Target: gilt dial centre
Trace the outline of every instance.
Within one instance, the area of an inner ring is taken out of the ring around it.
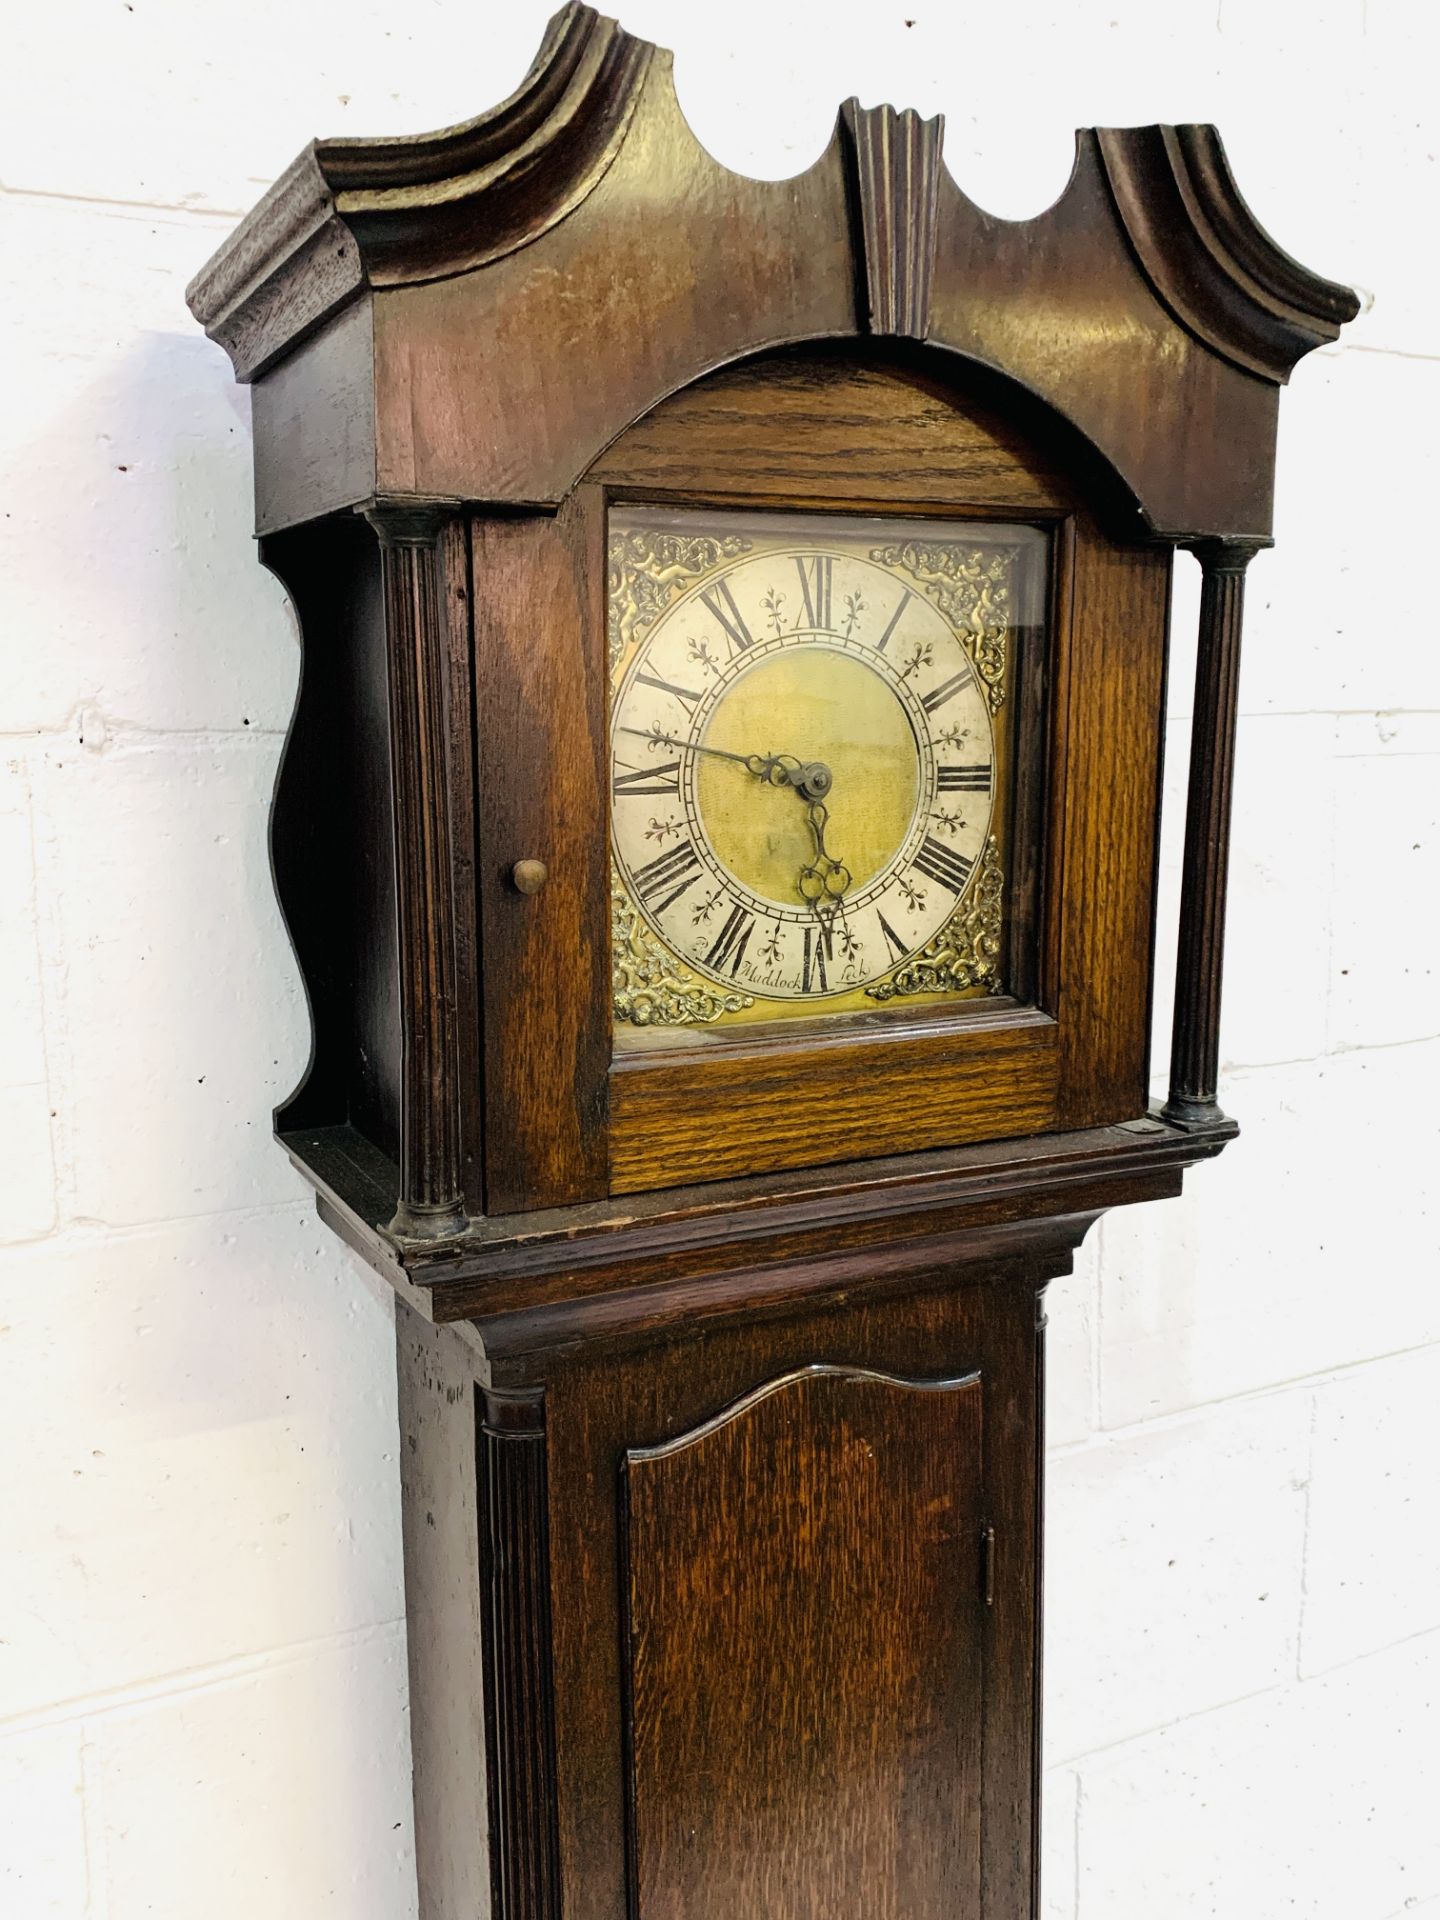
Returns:
[[[796,877],[810,862],[815,844],[801,792],[794,788],[762,790],[740,761],[719,756],[790,753],[803,763],[820,762],[828,774],[828,835],[850,871],[852,888],[861,889],[892,864],[911,832],[920,795],[919,756],[914,730],[902,703],[880,674],[856,656],[825,645],[793,644],[740,670],[721,692],[705,724],[699,743],[717,751],[700,759],[695,768],[696,809],[715,858],[753,895],[788,909],[797,905]]]

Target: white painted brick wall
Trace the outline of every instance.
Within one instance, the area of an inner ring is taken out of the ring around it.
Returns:
[[[291,0],[71,0],[9,21],[0,91],[0,635],[4,664],[0,749],[0,1490],[0,1914],[17,1920],[402,1920],[413,1911],[390,1300],[318,1222],[267,1133],[270,1103],[297,1078],[307,1047],[303,1001],[268,885],[264,812],[298,670],[292,618],[250,551],[248,400],[183,311],[183,283],[312,132],[411,132],[462,117],[507,93],[532,56],[548,4]],[[1225,1093],[1247,1136],[1176,1203],[1110,1216],[1053,1297],[1047,1920],[1440,1920],[1440,1538],[1436,923],[1440,916],[1440,666],[1433,565],[1440,438],[1440,144],[1433,9],[1421,0],[1088,0],[963,9],[935,0],[733,0],[722,8],[633,0],[627,24],[677,47],[679,88],[699,134],[730,164],[773,177],[812,159],[846,93],[947,112],[949,160],[975,199],[1013,218],[1039,209],[1064,184],[1074,125],[1214,118],[1259,217],[1305,262],[1375,294],[1344,346],[1305,362],[1283,404],[1276,551],[1254,563],[1243,695]],[[1195,586],[1180,580],[1170,789],[1182,787]]]

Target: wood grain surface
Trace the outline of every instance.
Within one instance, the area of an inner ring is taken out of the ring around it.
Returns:
[[[481,1624],[485,1674],[492,1914],[504,1920],[559,1920],[562,1911],[555,1815],[557,1791],[553,1690],[547,1443],[542,1389],[508,1392],[489,1387],[478,1393]]]
[[[609,1033],[607,794],[604,778],[603,515],[587,489],[559,515],[475,521],[472,532],[479,834],[479,903],[484,976],[485,1191],[487,1212],[579,1201],[607,1192],[606,1116]],[[541,858],[549,868],[549,883],[534,897],[517,892],[509,875],[516,861]]]
[[[1154,912],[1171,564],[1169,549],[1126,547],[1087,535],[1084,517],[1077,519],[1070,618],[1056,633],[1056,680],[1064,682],[1063,720],[1052,777],[1052,803],[1063,809],[1063,825],[1052,832],[1050,896],[1058,925],[1058,1018],[1063,1052],[1056,1124],[1079,1128],[1140,1115],[1147,1106]]]
[[[1054,1124],[1061,1030],[1043,1013],[990,1014],[981,1002],[974,1014],[873,1026],[865,1030],[755,1042],[672,1058],[617,1060],[611,1079],[611,1191],[618,1194],[689,1183],[698,1177],[721,1178],[860,1157],[880,1139],[897,1152],[1040,1132]]]
[[[657,1449],[629,1451],[624,1468],[634,1833],[634,1915],[645,1920],[928,1920],[937,1913],[978,1914],[980,1851],[982,1387],[977,1377],[935,1386],[851,1371],[813,1368],[768,1384],[703,1428]]]
[[[1075,474],[1094,472],[1081,443],[1029,432],[991,380],[913,345],[891,342],[871,347],[850,341],[784,352],[711,374],[642,418],[601,454],[588,475],[618,498],[754,500],[807,508],[841,505],[851,510],[1017,513],[1068,509],[1082,497]]]
[[[825,1504],[832,1473],[855,1495],[870,1487],[874,1525],[888,1539],[897,1523],[914,1541],[892,1540],[893,1555],[911,1566],[906,1582],[947,1581],[932,1618],[880,1607],[855,1631],[888,1683],[936,1688],[953,1706],[957,1682],[934,1666],[942,1642],[965,1668],[977,1637],[985,1762],[980,1783],[985,1844],[1024,1862],[1019,1878],[997,1860],[992,1906],[938,1903],[928,1911],[1013,1920],[1028,1912],[1035,1625],[1032,1606],[1035,1294],[1058,1255],[1035,1246],[979,1262],[958,1282],[921,1258],[903,1290],[869,1297],[861,1285],[837,1301],[756,1322],[739,1312],[696,1337],[677,1326],[629,1350],[563,1346],[544,1359],[551,1487],[555,1698],[560,1791],[560,1844],[566,1920],[624,1920],[646,1896],[633,1868],[626,1670],[630,1663],[621,1485],[626,1456],[682,1439],[770,1381],[819,1365],[934,1381],[980,1374],[984,1446],[945,1465],[956,1428],[937,1434],[899,1389],[878,1395],[847,1452],[844,1417],[817,1410],[812,1514],[848,1542],[846,1516]],[[694,1703],[719,1696],[733,1673],[751,1694],[762,1684],[766,1651],[718,1631],[746,1590],[750,1555],[773,1562],[752,1593],[783,1593],[785,1487],[772,1464],[780,1438],[751,1452],[759,1525],[730,1536],[728,1556],[707,1558],[704,1586],[685,1568],[678,1540],[662,1587],[658,1567],[634,1569],[675,1623],[694,1609],[692,1671],[672,1667],[675,1692],[646,1696],[681,1754],[703,1766]],[[836,1696],[818,1702],[816,1669],[798,1655],[792,1679],[780,1673],[772,1703],[774,1753],[793,1756],[789,1772],[772,1772],[774,1830],[783,1828],[791,1784],[808,1819],[801,1750],[804,1727],[814,1732],[814,1782],[823,1780],[831,1717],[864,1785],[863,1725],[888,1740],[897,1766],[914,1763],[916,1788],[944,1752],[970,1766],[965,1730],[942,1732],[915,1703],[908,1748],[902,1721],[847,1663],[845,1647],[815,1636],[835,1653]],[[907,1486],[890,1477],[923,1434],[928,1462],[911,1461],[917,1485],[963,1514],[962,1471],[979,1473],[976,1513],[997,1527],[995,1605],[980,1605],[978,1540],[956,1548],[950,1575]],[[961,1874],[969,1838],[963,1797],[902,1793],[896,1820],[917,1839],[914,1872]],[[722,1886],[735,1896],[712,1908],[741,1920],[771,1920],[738,1816],[764,1783],[727,1775],[737,1818],[708,1823]],[[849,1589],[844,1557],[803,1562],[835,1603],[862,1612],[860,1585],[883,1598],[887,1576],[873,1548],[856,1547],[865,1580]],[[657,1545],[672,1522],[698,1548],[688,1500],[673,1508],[667,1494],[654,1514]],[[845,1840],[822,1813],[817,1845],[804,1863],[827,1894],[825,1853]],[[742,1513],[748,1496],[734,1480],[742,1434],[735,1428],[720,1445],[727,1483]],[[867,1846],[884,1844],[885,1808],[856,1816]],[[694,1513],[713,1512],[715,1554],[724,1546],[724,1515],[698,1495]],[[658,1754],[663,1736],[657,1720],[649,1735]],[[701,1616],[713,1606],[718,1641]]]
[[[265,486],[266,512],[306,518],[376,488],[517,505],[558,504],[615,434],[709,370],[773,348],[873,331],[924,336],[937,351],[1002,371],[1096,447],[1126,487],[1145,527],[1170,538],[1269,532],[1278,388],[1302,354],[1332,339],[1359,308],[1353,292],[1308,273],[1268,238],[1239,195],[1213,127],[1111,129],[1079,133],[1071,181],[1053,205],[1028,221],[997,219],[969,200],[940,161],[940,124],[852,102],[815,165],[788,180],[747,179],[718,163],[694,136],[676,100],[670,55],[578,4],[554,20],[534,69],[510,101],[457,127],[408,139],[319,141],[305,151],[189,288],[192,310],[230,352],[241,377],[284,383],[287,359],[358,310],[374,343],[355,435],[340,429],[333,377],[316,379],[317,432],[301,434],[293,403],[278,410],[295,455],[282,484]]]

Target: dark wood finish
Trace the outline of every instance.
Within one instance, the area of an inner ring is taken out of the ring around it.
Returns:
[[[477,867],[479,851],[477,736],[474,700],[472,589],[469,527],[459,516],[447,517],[440,543],[444,659],[441,692],[444,719],[451,830],[450,862],[455,973],[455,1042],[463,1207],[467,1217],[484,1212],[482,1030],[478,1016],[482,987]]]
[[[1064,513],[1080,503],[1075,468],[1089,481],[1097,477],[1093,460],[1083,467],[1083,443],[1061,435],[1038,436],[983,378],[934,353],[893,342],[871,352],[849,340],[841,345],[806,347],[722,370],[679,392],[627,430],[597,461],[588,475],[617,499],[724,500],[813,508],[954,512],[958,503],[977,515],[1031,520]]]
[[[461,1192],[460,1107],[455,987],[456,957],[451,837],[452,823],[444,695],[444,590],[439,549],[446,517],[434,506],[382,504],[367,515],[380,538],[389,681],[401,1031],[400,1193],[391,1231],[403,1238],[442,1239],[463,1231],[467,1220]]]
[[[865,1154],[881,1109],[891,1149],[908,1150],[1123,1120],[1144,1113],[1167,552],[1115,545],[1076,504],[1081,475],[1066,472],[1074,447],[1048,462],[982,403],[956,404],[921,367],[859,363],[836,352],[726,372],[624,437],[561,515],[475,521],[473,610],[459,529],[445,536],[441,599],[425,615],[442,634],[445,673],[430,676],[428,726],[445,734],[451,877],[437,904],[451,918],[456,991],[453,1033],[426,1036],[458,1057],[463,1189],[469,1212],[500,1213],[808,1163],[819,1156],[810,1117],[788,1097],[801,1076],[828,1109],[822,1156],[839,1161]],[[603,752],[603,614],[599,598],[605,498],[641,488],[653,497],[814,501],[828,470],[834,505],[1023,516],[1056,526],[1054,607],[1036,671],[1018,683],[1030,716],[1017,791],[1018,847],[1030,863],[1022,915],[1039,923],[1038,962],[1015,969],[1039,1009],[981,1002],[917,1021],[897,1006],[842,1034],[764,1037],[720,1054],[630,1058],[610,1070]],[[394,861],[368,846],[357,877],[367,909],[352,940],[356,981],[376,972],[376,987],[357,998],[381,1023],[357,1054],[368,1074],[393,1055],[381,1041],[398,1022],[386,891]],[[353,1123],[389,1155],[399,1155],[387,1108],[325,1106],[320,1087],[295,1115],[302,1126]],[[295,813],[311,875],[324,861],[317,817],[343,838],[344,818],[298,816],[317,802],[313,780]],[[758,442],[762,419],[772,445],[802,447],[815,473],[797,483]],[[540,895],[523,896],[512,882],[515,861],[539,855],[552,876]],[[306,970],[326,963],[324,916],[299,951]],[[301,719],[324,729],[323,690],[307,678]],[[311,912],[303,873],[297,875],[282,882],[288,911]],[[411,861],[406,897],[421,912],[425,885]],[[471,701],[478,748],[471,773]]]
[[[1029,1628],[1033,1638],[1031,1652],[1031,1694],[1029,1704],[1032,1777],[1034,1786],[1030,1839],[1028,1904],[1012,1895],[1012,1904],[1036,1916],[1042,1912],[1042,1861],[1044,1748],[1043,1737],[1043,1677],[1040,1650],[1041,1625],[1044,1615],[1044,1528],[1046,1436],[1046,1331],[1045,1288],[1039,1287],[1035,1295],[1033,1402],[1034,1415],[1033,1454],[1035,1469],[1028,1491],[1030,1504],[1029,1537],[1033,1558],[1031,1582],[1032,1610]]]
[[[980,1609],[984,1667],[982,1819],[993,1893],[986,1920],[1028,1911],[1018,1900],[1007,1907],[1008,1857],[1017,1848],[1028,1884],[1033,1757],[1028,1730],[1033,1665],[1034,1469],[1028,1438],[1034,1407],[1034,1297],[1046,1271],[1065,1271],[1078,1225],[1059,1234],[1053,1226],[1007,1258],[970,1256],[959,1241],[934,1264],[916,1264],[902,1292],[874,1298],[862,1284],[823,1310],[757,1324],[741,1314],[710,1328],[702,1345],[689,1340],[531,1357],[527,1365],[546,1372],[552,1500],[553,1548],[557,1740],[562,1755],[561,1856],[567,1914],[586,1920],[622,1920],[635,1885],[629,1869],[631,1825],[626,1787],[627,1701],[622,1683],[625,1641],[619,1580],[622,1544],[619,1469],[627,1454],[677,1439],[764,1383],[795,1370],[820,1364],[930,1380],[981,1373],[987,1443],[983,1504],[997,1535],[995,1605]],[[774,1906],[755,1901],[728,1910],[753,1920],[776,1913],[828,1911],[803,1904],[811,1885],[825,1886],[826,1862],[820,1849],[793,1860],[768,1891]],[[954,1807],[935,1808],[929,1851],[953,1859]],[[885,1654],[886,1671],[903,1674],[909,1633],[897,1627]],[[843,1446],[842,1434],[819,1425],[816,1445]],[[882,1884],[874,1890],[877,1910],[887,1912],[894,1893]],[[972,1604],[980,1569],[973,1549],[967,1571]],[[809,1726],[823,1763],[823,1721]],[[796,1752],[808,1724],[799,1721],[792,1735]],[[927,1471],[943,1476],[947,1462],[937,1457]],[[774,1702],[783,1725],[788,1692]],[[888,1445],[906,1448],[903,1426]],[[993,1704],[1020,1712],[1009,1722]],[[667,1909],[640,1909],[649,1920]],[[731,1579],[743,1577],[739,1555]]]
[[[611,446],[592,477],[605,487],[575,495],[575,512],[609,498],[865,507],[869,511],[1026,518],[1056,527],[1052,618],[1018,690],[1032,708],[1017,814],[1029,829],[1023,915],[1040,926],[1040,959],[1018,969],[1039,1005],[970,1003],[913,1017],[901,1006],[817,1035],[770,1033],[718,1050],[705,1044],[617,1060],[609,1078],[609,1191],[628,1192],[863,1155],[881,1114],[889,1146],[900,1151],[1136,1118],[1146,1110],[1150,962],[1170,553],[1116,542],[1079,503],[1090,464],[1070,442],[1044,452],[982,400],[940,386],[928,355],[906,351],[897,363],[851,350],[765,361],[718,375],[660,409]],[[532,967],[530,1073],[566,1103],[577,1086],[564,981]],[[546,751],[588,780],[599,716],[561,689]],[[529,743],[507,709],[489,734],[499,807],[525,788]],[[601,641],[580,585],[553,610],[558,657],[596,659]],[[593,899],[608,882],[608,850],[596,834],[586,841],[554,820],[569,859],[587,862],[570,891]],[[502,630],[528,631],[528,613],[507,610],[505,580],[482,589]],[[594,1035],[586,1059],[599,1056],[610,1011],[598,993],[586,1004]],[[514,891],[496,893],[498,919],[515,920]],[[557,1179],[546,1197],[566,1198]]]
[[[983,1570],[982,1386],[978,1375],[950,1381],[904,1381],[858,1369],[813,1366],[765,1384],[696,1430],[625,1455],[622,1542],[626,1582],[635,1920],[705,1920],[717,1913],[839,1920],[914,1920],[979,1909]]]
[[[256,525],[261,535],[277,532],[368,501],[376,492],[377,458],[373,310],[367,301],[346,308],[282,359],[252,388],[252,419],[255,454]]]
[[[357,516],[343,515],[264,541],[261,556],[290,594],[302,637],[303,663],[298,698],[278,777],[271,822],[271,855],[277,893],[307,989],[313,1026],[312,1051],[304,1079],[274,1115],[278,1131],[349,1124],[393,1162],[399,1162],[401,1041],[391,765],[389,676],[379,547],[370,529]],[[390,1187],[387,1224],[398,1193],[398,1173]]]
[[[481,944],[486,960],[483,998],[487,1212],[587,1200],[608,1192],[606,1124],[610,1049],[607,844],[608,796],[604,768],[603,518],[596,497],[585,490],[558,515],[476,521],[473,531],[478,751],[481,825]],[[543,858],[551,877],[542,892],[527,897],[512,882],[513,865],[521,858]]]
[[[934,1029],[910,1036],[893,1016],[845,1044],[762,1039],[726,1058],[668,1057],[610,1064],[610,1013],[605,951],[609,882],[608,842],[592,823],[604,815],[603,609],[596,596],[606,499],[630,496],[792,504],[795,494],[858,505],[914,504],[924,487],[951,510],[971,493],[995,512],[1016,492],[1031,512],[1061,512],[1074,496],[1014,431],[959,407],[925,374],[834,355],[760,363],[701,384],[620,438],[560,516],[476,523],[477,639],[483,807],[496,857],[485,862],[481,894],[489,977],[506,984],[485,1009],[491,1086],[488,1209],[498,1212],[814,1161],[813,1130],[788,1096],[803,1052],[804,1077],[827,1104],[826,1158],[851,1158],[870,1144],[876,1098],[895,1116],[897,1147],[1030,1131],[1052,1124],[1055,1037],[1047,1019],[1009,1013],[986,1041],[967,1029],[939,1058]],[[543,855],[553,877],[534,903],[519,900],[508,877],[514,856]],[[1029,1046],[1032,1065],[1011,1084],[992,1065]],[[872,1075],[894,1059],[883,1088],[854,1074],[856,1050]],[[537,619],[551,636],[550,651],[533,646]],[[797,487],[798,448],[811,469]],[[592,682],[575,672],[579,661],[594,663]],[[553,777],[534,780],[537,758]]]
[[[626,1675],[626,1483],[638,1455],[673,1450],[770,1382],[817,1368],[936,1384],[975,1376],[984,1411],[964,1409],[953,1428],[919,1388],[887,1386],[858,1408],[815,1398],[799,1425],[811,1483],[807,1510],[853,1528],[853,1567],[817,1554],[816,1575],[856,1616],[853,1665],[837,1640],[837,1684],[823,1720],[779,1711],[759,1733],[797,1791],[807,1769],[823,1785],[827,1743],[814,1735],[839,1716],[859,1744],[863,1718],[903,1739],[894,1692],[911,1687],[909,1770],[886,1775],[917,1835],[910,1879],[878,1880],[876,1911],[925,1914],[926,1874],[969,1873],[976,1834],[983,1840],[983,1920],[1028,1914],[1038,1756],[1035,1732],[1040,1415],[1035,1301],[1050,1277],[1064,1272],[1094,1213],[1028,1218],[999,1236],[962,1229],[916,1245],[896,1261],[846,1262],[816,1236],[777,1281],[786,1309],[761,1315],[739,1298],[708,1318],[701,1343],[684,1324],[656,1322],[638,1294],[627,1324],[581,1338],[557,1323],[511,1352],[504,1314],[478,1307],[469,1325],[433,1329],[401,1306],[402,1438],[415,1703],[422,1912],[448,1920],[487,1862],[479,1834],[458,1828],[486,1776],[476,1759],[480,1654],[490,1713],[509,1716],[513,1792],[489,1818],[491,1871],[517,1860],[519,1880],[497,1882],[493,1914],[526,1913],[553,1857],[565,1915],[620,1920],[636,1912],[638,1842],[628,1756],[640,1750]],[[835,1912],[827,1849],[797,1850],[775,1866],[763,1899],[728,1909],[745,1915]],[[749,1492],[711,1507],[717,1528],[786,1501],[785,1459],[764,1434],[733,1478]],[[913,1615],[883,1605],[867,1620],[856,1587],[883,1576],[884,1550],[937,1583],[952,1569],[945,1593]],[[648,1584],[656,1606],[712,1603],[734,1622],[746,1559],[710,1581],[696,1558],[683,1578]],[[946,1648],[984,1673],[973,1715],[938,1712],[966,1687],[964,1672],[935,1685],[925,1720],[921,1671]],[[973,1741],[984,1746],[978,1823],[952,1789],[936,1807],[945,1742],[964,1749],[962,1774],[973,1779]],[[650,1537],[668,1538],[677,1557],[695,1514],[662,1478],[649,1495]],[[711,1684],[765,1666],[764,1634],[785,1631],[785,1618],[757,1621]],[[553,1794],[534,1791],[536,1770],[550,1766],[545,1717],[553,1712],[555,1765]],[[840,1518],[840,1491],[856,1501],[868,1486],[875,1510]],[[860,1828],[879,1836],[884,1809],[869,1807]],[[864,1691],[868,1654],[887,1684]],[[686,1909],[641,1904],[641,1920]],[[986,1567],[980,1523],[995,1539]]]
[[[1052,885],[1060,897],[1055,1012],[1064,1038],[1057,1110],[1061,1126],[1083,1128],[1144,1113],[1147,1103],[1155,865],[1158,853],[1159,787],[1171,562],[1169,550],[1124,548],[1086,539],[1078,521],[1070,616],[1055,638],[1063,655],[1057,667],[1057,748],[1051,772],[1053,806],[1063,810],[1063,836],[1053,843]]]
[[[1176,1125],[1212,1125],[1222,1117],[1217,1101],[1224,942],[1245,573],[1261,542],[1206,542],[1195,548],[1203,578],[1187,805],[1169,1091],[1164,1116]]]
[[[1128,235],[1154,292],[1180,323],[1221,357],[1267,380],[1283,383],[1298,360],[1317,345],[1333,340],[1360,309],[1353,290],[1310,273],[1271,241],[1242,200],[1216,130],[1204,124],[1101,130],[1095,136],[1107,179]]]
[[[327,1216],[395,1285],[431,1289],[429,1310],[439,1320],[467,1318],[488,1306],[527,1310],[616,1284],[637,1295],[658,1276],[712,1270],[725,1260],[740,1262],[739,1274],[765,1269],[787,1236],[826,1235],[827,1244],[855,1249],[925,1234],[931,1221],[959,1229],[1178,1193],[1184,1168],[1217,1154],[1238,1132],[1231,1120],[1210,1129],[1176,1129],[1154,1116],[1114,1127],[780,1173],[475,1221],[463,1242],[398,1248],[379,1231],[392,1189],[394,1166],[351,1128],[288,1136],[285,1143],[320,1191]]]
[[[600,180],[623,136],[653,50],[586,6],[566,6],[553,18],[531,70],[513,96],[476,118],[433,135],[383,141],[334,139],[311,143],[262,199],[234,237],[191,284],[187,298],[232,355],[239,377],[251,379],[368,288],[477,268],[534,240],[574,210]],[[421,257],[413,244],[421,230],[427,235]]]
[[[486,1677],[487,1750],[489,1759],[492,1912],[506,1920],[559,1920],[561,1905],[554,1809],[556,1800],[546,1437],[543,1394],[537,1389],[513,1391],[492,1387],[480,1393],[482,1628]]]
[[[1358,304],[1281,254],[1245,209],[1210,127],[1082,132],[1068,189],[1033,221],[998,221],[970,203],[941,163],[941,122],[849,101],[827,152],[793,181],[744,180],[702,150],[677,108],[668,55],[572,4],[513,98],[466,124],[412,140],[322,141],[308,149],[193,283],[191,306],[255,388],[257,524],[301,621],[305,672],[274,805],[275,879],[314,1013],[314,1058],[276,1126],[329,1223],[395,1287],[420,1904],[430,1920],[1037,1920],[1044,1289],[1106,1207],[1164,1198],[1234,1136],[1215,1085],[1243,566],[1269,529],[1279,384]],[[1006,997],[612,1059],[606,735],[606,513],[631,501],[1026,523],[1046,529],[1052,560],[1048,617],[1019,635]],[[1194,545],[1205,571],[1169,1107],[1145,1110],[1172,544]]]
[[[1063,708],[1056,686],[1054,635],[1067,630],[1075,565],[1074,518],[1070,516],[1050,524],[1049,592],[1031,608],[1021,608],[1010,642],[1013,660],[1009,701],[1012,717],[1012,765],[1005,804],[1009,815],[1009,900],[1004,929],[1003,982],[1017,1005],[1054,1005],[1054,986],[1059,977],[1053,941],[1058,914],[1046,914],[1046,837],[1053,790],[1051,766],[1062,736],[1059,720]]]
[[[883,234],[883,214],[907,170],[881,162],[870,193],[856,192],[856,150],[842,128],[814,166],[792,181],[757,181],[729,173],[697,143],[675,101],[670,56],[577,4],[557,15],[535,67],[511,101],[463,126],[407,141],[320,141],[306,151],[188,290],[193,311],[231,353],[241,378],[261,378],[329,317],[363,303],[373,314],[376,488],[519,504],[558,503],[618,431],[711,368],[760,351],[860,331],[857,287],[882,289],[897,260],[914,260],[911,231]],[[937,167],[929,340],[1008,374],[1097,446],[1131,490],[1142,524],[1166,536],[1266,535],[1270,524],[1276,385],[1304,352],[1331,339],[1359,308],[1352,293],[1307,273],[1268,240],[1236,191],[1212,127],[1081,132],[1068,190],[1036,219],[1017,223],[987,216]],[[344,491],[319,439],[304,493],[289,496],[287,511],[306,518]],[[902,196],[908,226],[923,237],[929,201]],[[1053,351],[1054,314],[1066,314],[1066,352]],[[895,317],[914,323],[916,303],[901,295]],[[666,215],[656,219],[655,182],[666,183]]]
[[[898,113],[889,105],[867,110],[854,98],[842,108],[841,124],[848,135],[854,197],[859,214],[864,280],[864,313],[870,333],[925,338],[928,331],[935,247],[943,117],[923,122],[913,110]]]

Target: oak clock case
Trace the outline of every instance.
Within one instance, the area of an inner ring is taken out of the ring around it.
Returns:
[[[584,6],[566,7],[510,100],[438,135],[310,145],[191,286],[191,307],[253,389],[258,536],[298,615],[305,666],[271,820],[274,875],[313,1013],[313,1058],[274,1125],[327,1221],[395,1290],[417,1859],[422,1920],[1037,1920],[1044,1290],[1107,1207],[1169,1197],[1237,1132],[1216,1098],[1225,899],[1244,577],[1270,539],[1278,391],[1305,352],[1336,338],[1357,302],[1280,251],[1249,215],[1211,127],[1086,130],[1066,193],[1032,222],[991,220],[943,168],[940,121],[848,101],[826,153],[790,182],[741,179],[704,152],[678,110],[668,55]],[[1167,1100],[1151,1104],[1149,1045],[1171,574],[1194,555],[1203,577]]]

